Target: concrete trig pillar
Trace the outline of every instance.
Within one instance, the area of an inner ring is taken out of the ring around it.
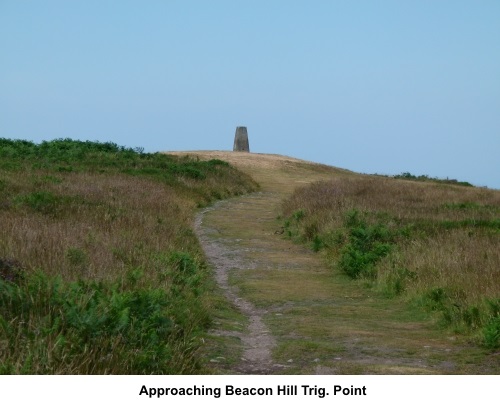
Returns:
[[[247,129],[246,127],[237,127],[236,130],[234,142],[233,151],[236,151],[249,152],[249,145]]]

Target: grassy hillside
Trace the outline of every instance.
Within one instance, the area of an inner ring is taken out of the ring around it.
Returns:
[[[490,373],[498,368],[494,352],[500,344],[500,229],[500,192],[405,175],[402,179],[366,176],[281,156],[228,152],[193,152],[188,156],[147,154],[113,144],[59,140],[37,144],[0,138],[0,373],[104,373],[127,374],[194,373],[254,370],[245,363],[239,364],[243,353],[255,349],[241,344],[247,338],[255,337],[235,304],[221,298],[192,229],[195,210],[216,200],[258,189],[249,175],[259,181],[262,193],[235,199],[206,212],[203,222],[210,232],[208,239],[227,247],[228,259],[236,258],[241,268],[227,268],[228,288],[237,287],[236,300],[244,299],[256,307],[250,318],[260,317],[276,340],[267,371],[280,362],[291,373],[329,372],[334,373]],[[422,314],[421,307],[437,315],[449,329],[444,333]],[[454,331],[471,337],[488,350],[456,341]],[[310,246],[319,256],[284,239],[281,234]],[[204,369],[203,355],[212,362],[213,370]],[[210,326],[220,330],[220,335],[205,334]],[[280,229],[276,216],[280,208],[284,228]],[[415,304],[408,313],[402,300]]]
[[[212,284],[191,226],[195,209],[215,200],[256,190],[258,185],[247,176],[220,160],[201,161],[192,158],[143,153],[111,143],[82,142],[65,139],[37,144],[0,138],[0,373],[61,373],[84,374],[100,373],[131,374],[199,372],[201,366],[198,351],[203,333],[210,324],[211,308],[207,293]]]
[[[434,182],[409,181],[371,176],[352,176],[323,181],[298,189],[283,204],[284,229],[288,236],[308,244],[316,251],[322,252],[331,267],[379,290],[392,297],[400,296],[429,310],[439,313],[442,321],[457,331],[472,335],[480,344],[492,349],[500,348],[500,191]]]

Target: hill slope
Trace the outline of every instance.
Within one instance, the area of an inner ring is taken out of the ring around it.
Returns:
[[[222,161],[198,161],[156,154],[146,154],[109,143],[83,142],[66,139],[37,144],[0,138],[0,373],[51,374],[110,374],[199,373],[201,365],[199,355],[200,337],[211,323],[210,298],[208,294],[213,283],[202,257],[201,251],[191,226],[196,208],[221,198],[254,191],[257,187],[250,178]]]
[[[398,296],[389,298],[370,277],[352,281],[334,262],[333,253],[321,248],[322,254],[315,254],[311,249],[314,236],[323,235],[318,227],[327,222],[324,217],[315,217],[316,224],[311,227],[309,220],[317,214],[313,205],[327,200],[330,193],[308,196],[308,187],[303,188],[304,200],[290,198],[296,188],[321,180],[326,182],[337,181],[337,187],[354,182],[372,181],[372,177],[282,156],[227,152],[189,152],[203,159],[216,158],[229,161],[261,184],[261,192],[220,203],[204,212],[198,219],[198,233],[209,259],[215,267],[219,284],[228,298],[246,317],[242,318],[231,312],[221,313],[212,348],[213,361],[222,372],[255,373],[498,373],[500,369],[496,354],[470,343],[470,332],[462,335],[452,328],[445,329],[438,327],[434,314],[427,314],[421,307],[411,308],[407,300]],[[487,198],[490,205],[497,207],[499,192],[454,186],[445,185],[445,194],[456,196],[466,195],[468,200]],[[408,187],[414,190],[440,188],[444,185],[412,183],[401,180],[379,179],[397,185],[405,195]],[[280,215],[290,215],[286,222],[275,219]],[[306,247],[290,242],[290,238],[306,243]],[[382,198],[374,194],[367,196],[368,200]]]

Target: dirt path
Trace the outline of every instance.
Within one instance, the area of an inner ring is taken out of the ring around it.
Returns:
[[[404,374],[496,373],[499,367],[487,361],[479,349],[469,346],[451,333],[438,329],[433,322],[418,311],[410,311],[405,303],[386,299],[326,267],[321,256],[284,238],[280,233],[280,225],[276,218],[279,212],[281,201],[299,185],[330,176],[350,176],[349,172],[308,165],[303,162],[280,157],[212,152],[201,157],[219,158],[231,161],[250,174],[263,186],[261,192],[221,202],[199,213],[195,228],[209,260],[215,268],[217,281],[227,298],[247,319],[235,329],[221,328],[213,331],[221,355],[213,360],[215,367],[224,373],[251,374]],[[242,355],[229,357],[234,350]]]
[[[246,331],[232,331],[216,330],[212,332],[214,335],[235,337],[241,340],[244,349],[240,362],[234,367],[234,371],[243,374],[270,374],[279,369],[279,365],[272,363],[272,351],[276,345],[274,338],[263,321],[265,310],[257,308],[250,302],[241,297],[237,287],[230,285],[228,278],[230,271],[251,270],[252,265],[246,261],[238,259],[238,251],[220,236],[221,230],[204,225],[203,220],[209,213],[221,211],[231,211],[231,206],[234,202],[222,202],[203,210],[197,216],[195,222],[195,229],[209,262],[213,265],[217,283],[226,297],[249,320]]]

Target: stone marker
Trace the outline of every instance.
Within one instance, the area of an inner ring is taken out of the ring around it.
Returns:
[[[237,127],[236,130],[234,142],[233,151],[236,151],[249,152],[249,143],[248,139],[247,128],[245,127]]]

